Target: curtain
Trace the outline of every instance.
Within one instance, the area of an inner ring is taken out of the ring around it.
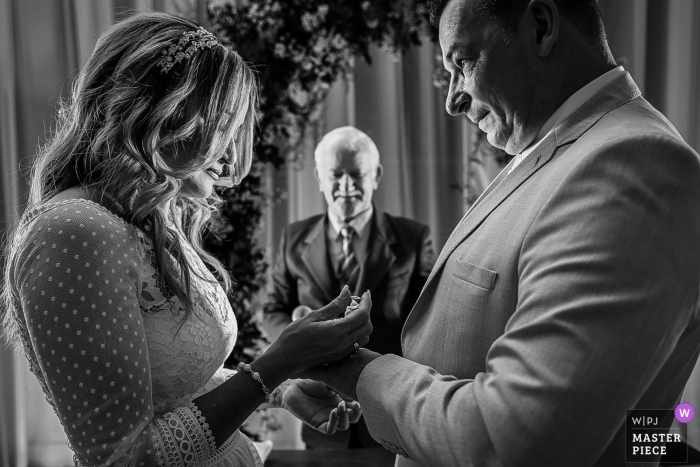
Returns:
[[[53,102],[60,94],[61,88],[77,65],[75,43],[67,44],[76,38],[67,32],[74,30],[71,26],[57,27],[57,20],[65,22],[70,4],[63,2],[12,1],[1,0],[0,26],[3,36],[0,42],[2,108],[0,115],[0,144],[2,167],[3,233],[14,221],[26,193],[26,172],[40,137],[52,123]],[[59,465],[69,465],[71,459],[62,430],[35,379],[29,372],[24,356],[15,357],[9,350],[1,349],[0,354],[0,394],[0,453],[3,465],[26,465],[46,454],[54,456]],[[45,466],[49,458],[38,459]]]
[[[262,236],[271,260],[282,229],[288,223],[323,211],[324,203],[313,174],[313,149],[322,135],[336,127],[351,124],[370,134],[378,146],[386,173],[375,196],[376,205],[387,212],[414,218],[430,226],[436,248],[440,249],[467,208],[471,197],[495,176],[499,168],[487,157],[473,151],[476,132],[463,118],[449,117],[444,110],[444,95],[432,82],[437,46],[428,43],[399,57],[377,49],[372,50],[372,66],[358,59],[352,76],[333,85],[321,119],[308,133],[300,158],[278,170],[268,169],[266,185],[275,195],[266,215]],[[165,10],[189,16],[206,25],[205,0],[0,0],[0,197],[2,201],[0,232],[3,236],[23,204],[27,193],[26,175],[41,136],[46,134],[54,121],[55,103],[65,92],[80,65],[86,61],[100,33],[114,21],[134,11],[145,9]],[[646,98],[670,119],[690,145],[700,151],[700,2],[689,0],[600,0],[612,53],[630,71]],[[7,349],[0,347],[0,465],[72,465],[64,433],[22,356],[16,357]],[[700,367],[696,367],[683,399],[700,409]],[[688,429],[688,440],[700,449],[700,423],[691,423]]]

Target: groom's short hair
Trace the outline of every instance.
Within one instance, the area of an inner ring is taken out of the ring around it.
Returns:
[[[575,18],[574,25],[584,37],[594,41],[605,39],[605,32],[600,8],[597,0],[553,0],[561,14],[569,18]],[[517,31],[518,23],[530,0],[470,0],[475,2],[475,9],[487,18],[499,21],[505,33],[512,36]],[[440,18],[447,5],[452,1],[469,1],[467,0],[429,0],[429,7],[431,22],[435,28],[439,25]]]

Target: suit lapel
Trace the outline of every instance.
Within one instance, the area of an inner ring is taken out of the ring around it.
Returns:
[[[437,261],[425,285],[427,285],[457,246],[483,222],[489,214],[503,202],[519,187],[550,160],[555,153],[556,145],[556,139],[553,132],[543,140],[535,151],[531,154],[517,167],[508,175],[510,164],[498,175],[503,179],[497,184],[491,184],[492,189],[478,200],[479,202],[473,206],[459,223],[447,241],[439,256]]]
[[[360,273],[355,293],[360,294],[367,290],[374,291],[376,286],[382,279],[390,269],[396,259],[391,247],[396,242],[393,232],[390,227],[384,213],[376,208],[372,220],[373,224],[370,233],[371,236],[369,240],[364,260],[360,266]]]
[[[558,146],[564,145],[577,139],[606,114],[616,108],[640,96],[641,93],[629,74],[626,73],[613,81],[602,89],[575,111],[563,122],[555,128]]]
[[[431,272],[425,285],[427,285],[437,272],[439,264],[441,267],[445,260],[454,249],[458,243],[457,236],[461,226],[465,220],[476,208],[481,202],[484,199],[496,188],[509,173],[514,162],[513,158],[501,171],[497,176],[478,197],[476,201],[472,204],[451,234],[437,259],[436,263]]]
[[[558,147],[574,141],[579,137],[608,112],[639,96],[640,92],[628,72],[606,86],[574,112],[545,137],[536,150],[527,157],[512,173],[507,174],[510,164],[499,174],[500,182],[493,182],[462,219],[455,229],[443,248],[423,290],[425,290],[455,248],[483,222],[487,216],[510,196],[513,192],[553,158]]]
[[[304,241],[303,250],[301,254],[302,261],[319,288],[323,291],[328,302],[332,301],[336,295],[333,290],[333,280],[334,276],[330,268],[329,261],[327,255],[327,245],[325,228],[327,213],[320,220],[309,232]]]
[[[478,204],[497,186],[498,186],[505,177],[509,172],[514,162],[514,158],[501,170],[497,176],[487,187],[479,196],[469,208],[463,217],[464,219],[472,211],[473,211]]]

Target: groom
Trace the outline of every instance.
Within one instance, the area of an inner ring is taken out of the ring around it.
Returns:
[[[362,350],[342,362],[307,373],[360,402],[372,437],[401,456],[396,465],[453,466],[604,466],[625,464],[624,411],[637,408],[670,409],[676,406],[700,347],[700,316],[694,307],[700,281],[700,160],[670,123],[642,97],[631,76],[612,60],[596,0],[446,0],[433,5],[445,67],[451,76],[446,106],[450,115],[464,114],[488,134],[489,143],[516,156],[465,215],[446,244],[402,331],[404,358]],[[666,417],[658,425],[669,428],[673,417]]]

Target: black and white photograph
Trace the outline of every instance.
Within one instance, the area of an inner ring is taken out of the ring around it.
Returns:
[[[603,467],[700,465],[700,0],[0,0],[0,467]]]

